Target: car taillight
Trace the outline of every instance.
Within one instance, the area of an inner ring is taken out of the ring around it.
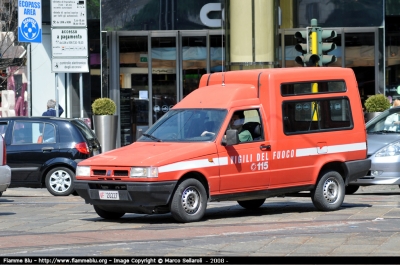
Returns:
[[[6,147],[5,141],[3,138],[3,156],[2,165],[6,165],[7,164],[7,160]]]
[[[80,153],[85,154],[89,154],[89,149],[86,142],[83,142],[75,144],[75,147]]]

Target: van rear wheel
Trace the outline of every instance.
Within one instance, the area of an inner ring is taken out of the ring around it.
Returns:
[[[120,212],[113,212],[109,211],[99,208],[99,206],[93,205],[94,209],[99,216],[105,219],[118,219],[124,215],[126,213]]]
[[[316,208],[322,211],[332,211],[336,210],[340,208],[343,202],[345,194],[345,185],[342,176],[338,172],[334,171],[326,171],[322,176],[317,183],[316,187],[311,191],[311,198],[313,203]]]
[[[205,213],[207,205],[207,196],[206,191],[202,183],[195,179],[187,179],[180,183],[175,192],[172,199],[170,206],[170,210],[173,217],[176,221],[181,222],[192,222],[201,220]]]
[[[265,199],[255,199],[255,200],[237,201],[240,206],[244,208],[249,210],[253,210],[257,209],[263,205],[265,201]]]
[[[354,194],[359,188],[361,186],[353,185],[349,185],[345,187],[345,194],[348,195]]]

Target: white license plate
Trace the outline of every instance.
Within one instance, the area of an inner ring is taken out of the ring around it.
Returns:
[[[119,200],[119,195],[118,191],[99,191],[99,198],[102,200]]]
[[[99,150],[93,150],[93,156],[98,155],[99,154]]]

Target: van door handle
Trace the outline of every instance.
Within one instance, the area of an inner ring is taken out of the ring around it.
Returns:
[[[271,150],[271,145],[260,145],[260,150]]]
[[[51,151],[55,148],[51,147],[43,147],[42,150],[43,152],[50,151]]]

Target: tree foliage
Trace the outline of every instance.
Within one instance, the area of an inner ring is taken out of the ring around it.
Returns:
[[[387,109],[389,109],[391,105],[387,97],[386,97],[382,94],[376,94],[378,95],[373,95],[368,98],[365,102],[365,105],[364,103],[367,112],[381,112]]]
[[[0,1],[0,14],[1,18],[0,27],[0,71],[4,71],[9,67],[14,67],[14,69],[19,69],[19,67],[24,66],[26,61],[26,43],[20,43],[18,40],[18,5],[17,0],[12,0],[10,1]],[[1,75],[0,78],[0,85],[2,85],[7,81],[7,76]],[[14,74],[9,71],[8,76]]]

